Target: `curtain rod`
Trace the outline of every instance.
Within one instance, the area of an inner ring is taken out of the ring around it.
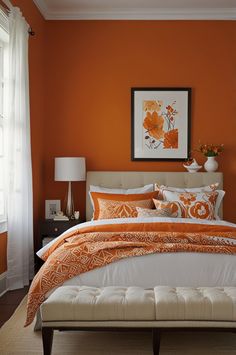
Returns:
[[[28,30],[29,35],[34,36],[35,36],[35,33],[31,27],[29,27]]]
[[[11,11],[9,7],[8,6],[4,1],[1,1],[0,5],[0,9],[4,12],[6,16],[9,16],[10,11]],[[35,36],[35,33],[31,27],[29,27],[28,30],[29,35],[31,36]]]

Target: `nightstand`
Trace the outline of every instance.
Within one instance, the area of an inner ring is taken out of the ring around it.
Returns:
[[[81,220],[77,220],[61,221],[55,221],[51,219],[47,220],[44,220],[40,222],[40,228],[41,246],[43,246],[47,244],[52,239],[57,237],[68,229],[82,222]]]
[[[45,220],[47,219],[40,221],[39,225],[40,239],[39,243],[40,247],[40,248],[45,245],[52,240],[52,239],[57,237],[65,231],[70,228],[74,226],[83,222],[83,221],[79,220],[59,221],[55,221],[51,219]],[[35,272],[39,272],[38,271],[43,264],[43,261],[36,254],[35,259]]]

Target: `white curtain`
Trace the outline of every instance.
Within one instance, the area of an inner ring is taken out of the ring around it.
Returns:
[[[9,290],[21,288],[29,284],[29,280],[33,277],[34,264],[33,251],[33,213],[32,190],[32,177],[31,154],[30,131],[29,94],[28,53],[28,26],[19,9],[15,7],[11,7],[11,11],[9,17],[9,108],[8,112],[7,169],[7,216],[8,238],[8,261],[7,282]]]

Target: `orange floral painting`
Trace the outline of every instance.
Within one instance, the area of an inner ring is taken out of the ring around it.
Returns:
[[[177,149],[178,147],[178,129],[175,129],[165,132],[164,136],[164,140],[163,145],[164,149]]]
[[[155,138],[155,140],[159,140],[164,137],[164,132],[163,127],[164,123],[164,119],[161,115],[160,117],[156,111],[151,112],[147,112],[147,114],[145,118],[143,124],[143,126],[146,130],[146,134],[147,132],[148,136]]]
[[[175,108],[176,100],[162,109],[163,102],[158,100],[153,100],[151,101],[144,101],[143,106],[146,114],[143,123],[143,127],[145,130],[145,145],[150,149],[156,149],[159,147],[165,149],[178,149],[178,128],[175,128],[176,119],[178,118],[178,112]],[[164,123],[166,127],[164,131]]]
[[[166,89],[138,89],[132,89],[132,115],[133,125],[132,140],[132,160],[146,160],[171,159],[184,160],[188,158],[190,149],[189,142],[189,110],[191,89],[178,89],[174,88]]]

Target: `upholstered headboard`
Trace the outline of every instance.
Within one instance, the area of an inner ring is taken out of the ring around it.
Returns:
[[[161,184],[169,186],[180,187],[199,187],[207,185],[218,182],[220,184],[219,189],[223,189],[223,174],[219,172],[213,173],[199,172],[201,173],[175,172],[144,172],[124,171],[126,172],[114,171],[111,172],[107,171],[87,171],[86,190],[86,220],[90,220],[92,217],[92,208],[88,193],[90,185],[93,185],[111,188],[134,188],[143,186],[148,184],[155,183]],[[220,215],[222,218],[223,214],[223,210],[221,205]]]

